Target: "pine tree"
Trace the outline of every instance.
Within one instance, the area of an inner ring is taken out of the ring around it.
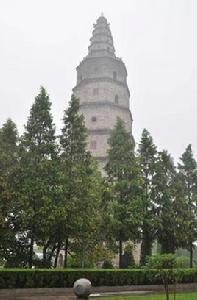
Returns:
[[[9,118],[0,130],[0,256],[7,260],[9,253],[8,249],[12,246],[12,240],[14,244],[15,236],[15,227],[13,223],[15,214],[16,190],[17,175],[18,153],[17,145],[18,135],[16,126],[14,122]]]
[[[97,168],[90,154],[86,149],[87,145],[87,131],[84,124],[84,117],[79,112],[79,100],[73,94],[68,108],[64,113],[62,134],[60,138],[61,148],[62,153],[61,157],[62,161],[61,166],[62,164],[63,183],[62,183],[64,194],[64,206],[66,210],[65,217],[65,236],[64,240],[65,256],[64,267],[67,267],[67,263],[68,251],[70,246],[69,243],[71,242],[75,244],[75,250],[78,251],[76,248],[80,249],[81,253],[80,254],[81,265],[83,268],[85,255],[88,251],[87,247],[91,247],[90,243],[95,243],[94,236],[97,236],[99,229],[100,216],[99,209],[101,198],[101,177],[97,170]]]
[[[176,205],[177,201],[175,201],[175,193],[174,193],[176,177],[176,171],[173,160],[166,150],[158,153],[158,159],[156,165],[156,173],[153,179],[153,189],[152,194],[156,204],[157,210],[157,239],[161,246],[161,253],[174,253],[178,245],[177,236],[177,220],[175,217],[177,212]]]
[[[75,216],[73,216],[73,244],[72,248],[79,258],[80,267],[85,267],[88,262],[90,257],[95,253],[95,249],[100,245],[101,246],[103,236],[101,230],[102,217],[101,212],[101,201],[102,183],[101,176],[97,169],[97,165],[90,155],[87,152],[87,156],[81,168],[81,172],[80,179],[77,184],[80,185],[80,190],[78,196],[75,200]]]
[[[3,227],[3,225],[8,217],[9,211],[10,213],[10,207],[13,205],[9,203],[12,201],[12,192],[13,192],[11,179],[11,175],[17,162],[17,133],[16,126],[11,119],[8,119],[7,121],[0,130],[0,176],[1,178],[0,183],[1,199],[0,206],[1,204],[0,215],[0,223]]]
[[[57,149],[54,126],[50,110],[51,108],[51,103],[45,90],[42,86],[39,94],[35,99],[35,101],[30,111],[30,115],[27,122],[23,136],[21,137],[20,150],[21,186],[21,197],[22,201],[21,212],[21,221],[24,225],[24,229],[27,234],[27,239],[30,240],[29,247],[28,264],[31,269],[33,262],[34,246],[35,242],[41,242],[43,245],[48,244],[48,240],[50,237],[50,230],[53,226],[55,215],[54,217],[53,210],[55,205],[56,195],[56,189],[57,185],[56,181],[57,161]]]
[[[142,185],[143,193],[143,214],[142,233],[141,254],[140,265],[144,265],[146,260],[146,256],[151,255],[152,249],[152,244],[155,238],[156,231],[155,224],[155,215],[156,213],[155,200],[152,193],[153,191],[153,179],[155,175],[156,170],[157,150],[152,138],[148,131],[144,128],[138,150],[140,163],[141,175],[143,181]]]
[[[113,215],[113,219],[112,230],[115,238],[119,245],[119,267],[121,268],[123,264],[122,260],[123,252],[123,242],[130,240],[134,240],[137,239],[139,226],[141,219],[141,194],[138,163],[137,165],[136,157],[135,159],[133,140],[125,128],[124,122],[118,118],[116,125],[110,136],[109,142],[108,159],[106,167],[107,177],[108,183],[112,193]]]
[[[175,239],[177,247],[178,248],[188,248],[188,233],[190,230],[190,224],[191,220],[190,216],[190,212],[188,208],[188,204],[185,198],[185,187],[183,183],[183,179],[181,174],[176,171],[176,175],[174,179],[173,185],[172,196],[174,200],[173,199],[173,204],[174,216],[173,216],[175,227]]]
[[[180,180],[181,180],[184,191],[184,198],[185,202],[187,205],[187,211],[189,215],[187,226],[188,229],[187,234],[186,242],[186,246],[190,253],[190,266],[192,269],[193,265],[193,250],[195,246],[194,243],[196,241],[197,237],[197,224],[196,220],[197,204],[197,165],[196,161],[193,156],[191,144],[190,146],[189,144],[185,151],[182,155],[180,159],[181,162],[178,165]]]

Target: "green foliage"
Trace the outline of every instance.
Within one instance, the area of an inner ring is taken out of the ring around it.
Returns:
[[[135,263],[133,255],[133,251],[132,250],[133,248],[131,244],[130,243],[126,245],[124,249],[124,254],[122,260],[122,267],[125,268],[135,267]]]
[[[195,246],[194,242],[196,241],[197,237],[197,220],[196,216],[197,210],[197,163],[193,155],[191,145],[188,145],[185,151],[182,155],[180,159],[180,163],[178,165],[179,175],[179,179],[181,183],[182,189],[182,196],[184,200],[185,206],[184,210],[185,214],[185,219],[184,226],[182,226],[183,231],[181,232],[183,239],[183,247],[187,248],[190,252],[190,267],[194,266],[193,265],[193,250]]]
[[[79,114],[79,100],[73,94],[68,108],[65,112],[63,119],[64,123],[60,139],[61,147],[62,182],[64,205],[64,216],[65,220],[64,227],[65,232],[64,236],[65,258],[65,268],[67,265],[67,257],[69,249],[76,254],[80,261],[80,266],[83,267],[90,261],[95,248],[101,241],[100,225],[102,220],[100,211],[101,207],[102,183],[101,175],[98,171],[96,163],[86,148],[87,142],[87,131],[84,122],[84,117]]]
[[[9,256],[9,250],[13,243],[15,243],[16,225],[17,206],[16,202],[17,196],[17,188],[18,176],[17,172],[18,166],[18,146],[17,148],[18,135],[16,127],[12,120],[8,119],[4,125],[0,129],[0,257],[3,263]]]
[[[181,203],[176,195],[176,179],[177,175],[173,160],[166,150],[158,153],[157,157],[157,161],[155,165],[156,172],[153,178],[153,189],[152,193],[154,198],[157,209],[157,219],[156,217],[157,225],[157,231],[156,235],[158,241],[161,246],[161,253],[174,253],[176,248],[180,245],[177,235],[178,233],[178,227],[181,221],[183,221],[180,216]],[[176,217],[178,215],[180,220]]]
[[[79,99],[72,95],[68,108],[64,113],[62,131],[60,137],[55,137],[55,129],[51,113],[51,103],[45,89],[41,87],[40,92],[33,103],[23,135],[19,139],[16,126],[9,118],[0,129],[0,262],[6,267],[51,267],[54,258],[56,267],[60,250],[64,249],[65,255],[64,266],[83,267],[90,267],[98,265],[103,261],[107,262],[111,260],[115,253],[119,252],[119,267],[126,268],[134,266],[131,246],[124,246],[129,242],[141,241],[141,265],[144,265],[146,256],[151,254],[153,241],[157,240],[161,247],[161,253],[174,253],[180,246],[190,252],[190,266],[193,267],[193,254],[197,237],[197,164],[192,152],[191,144],[187,147],[180,160],[177,168],[167,151],[158,152],[148,131],[144,128],[137,155],[135,153],[133,139],[126,129],[123,121],[118,119],[109,139],[108,160],[105,170],[106,176],[102,178],[95,161],[87,149],[87,131],[85,127],[84,118],[79,112]],[[149,260],[150,267],[153,263],[164,277],[173,273],[163,270],[166,262],[170,263],[170,256],[159,256]],[[124,282],[124,273],[110,273],[112,283],[119,282]],[[36,244],[43,253],[43,259],[36,258],[35,249]],[[178,267],[188,266],[186,260],[178,257],[177,262]],[[30,277],[27,286],[31,284],[33,273],[27,273]],[[143,272],[138,276],[145,276]]]
[[[176,260],[175,255],[171,254],[165,254],[159,255],[161,254],[157,254],[147,257],[147,259],[146,268],[151,269],[171,269],[175,268],[176,264]]]
[[[155,275],[161,279],[164,286],[166,296],[166,300],[169,300],[169,283],[174,284],[174,298],[175,300],[176,290],[176,284],[181,278],[181,273],[175,269],[176,264],[176,260],[175,255],[171,254],[164,254],[160,255],[154,255],[148,258],[146,266],[146,268],[151,269],[157,269],[158,273]]]
[[[102,265],[102,268],[105,269],[113,269],[113,265],[111,261],[109,260],[105,260]]]
[[[157,276],[158,274],[158,270],[130,269],[125,270],[121,269],[105,270],[88,269],[62,270],[33,270],[25,269],[27,270],[16,269],[10,270],[2,269],[0,272],[0,288],[43,288],[68,287],[72,287],[75,281],[80,278],[86,278],[91,281],[93,286],[116,286],[131,285],[160,284],[162,283],[161,278]],[[178,271],[183,283],[188,283],[197,282],[197,270],[193,269],[182,269]]]
[[[28,264],[31,268],[33,262],[34,244],[36,242],[45,246],[51,238],[51,234],[54,226],[56,206],[58,193],[57,182],[58,167],[57,166],[57,149],[55,131],[50,110],[51,108],[51,103],[45,89],[41,87],[40,92],[31,108],[25,131],[20,140],[20,191],[19,195],[20,217],[19,223],[23,225],[22,229],[27,235],[26,237],[29,242],[29,255]]]
[[[156,215],[157,209],[154,196],[155,196],[154,191],[154,186],[153,181],[156,173],[157,151],[156,147],[153,142],[153,140],[149,132],[144,128],[138,150],[139,159],[140,165],[140,169],[142,181],[143,198],[143,208],[142,237],[140,265],[145,265],[145,260],[147,255],[151,255],[152,247],[153,242],[156,237],[157,225],[157,219]]]
[[[189,268],[189,258],[185,256],[178,256],[180,257],[176,257],[176,267],[179,268]]]
[[[110,192],[109,194],[112,205],[112,211],[111,230],[116,241],[119,241],[119,267],[122,267],[122,242],[136,239],[139,235],[139,226],[142,219],[142,214],[141,197],[142,191],[140,187],[139,167],[134,152],[133,141],[130,135],[126,130],[124,122],[118,118],[116,125],[111,134],[109,141],[108,159],[106,167],[107,177],[107,181]]]

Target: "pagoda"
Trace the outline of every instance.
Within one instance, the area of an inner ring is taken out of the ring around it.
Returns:
[[[127,71],[125,65],[121,59],[116,56],[111,32],[110,25],[105,17],[102,14],[97,20],[93,30],[92,36],[90,40],[90,45],[88,49],[88,54],[81,62],[77,68],[77,83],[73,90],[74,94],[80,99],[80,112],[85,116],[85,124],[88,130],[88,148],[99,163],[100,169],[103,170],[107,160],[108,139],[111,131],[114,127],[118,117],[124,121],[126,129],[131,135],[132,139],[132,117],[130,109],[130,94],[127,82]]]

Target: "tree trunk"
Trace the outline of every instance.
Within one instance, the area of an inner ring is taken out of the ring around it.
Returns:
[[[51,261],[55,250],[57,246],[55,245],[54,245],[48,258],[47,261],[48,266],[52,265],[51,264]]]
[[[143,233],[141,247],[141,252],[140,265],[143,266],[145,265],[146,261],[146,257],[151,255],[152,253],[152,240],[149,233],[147,229],[149,228],[147,228],[145,229],[146,224],[145,226],[144,224]]]
[[[119,244],[119,268],[122,268],[122,249],[123,251],[122,246],[122,242],[120,239]]]
[[[33,262],[33,253],[34,239],[33,234],[31,237],[30,247],[29,254],[29,260],[28,265],[29,263],[29,268],[32,268]]]
[[[84,257],[84,245],[82,245],[81,254],[80,260],[81,264],[80,262],[81,265],[81,268],[84,268],[85,264]]]
[[[44,245],[43,250],[43,266],[46,267],[47,263],[47,249],[50,243],[49,241]]]
[[[152,254],[152,246],[153,240],[151,236],[151,229],[152,229],[150,225],[149,226],[145,220],[142,225],[142,241],[141,246],[140,265],[143,266],[144,266],[146,262],[146,257]],[[148,170],[145,175],[145,184],[146,182],[145,189],[145,202],[148,203],[149,194],[148,189],[149,189],[148,178]],[[147,205],[145,205],[144,209],[144,213],[145,219],[148,212],[148,208]]]
[[[168,283],[165,283],[164,285],[166,296],[166,300],[169,300],[169,290]]]
[[[46,244],[43,248],[43,265],[45,268],[46,264],[46,253],[47,247]]]
[[[68,237],[66,237],[65,246],[65,251],[64,264],[64,268],[67,268],[67,264],[68,254],[68,243],[69,245]]]
[[[191,242],[190,249],[190,268],[193,268],[193,245]]]
[[[58,258],[60,252],[61,246],[61,242],[58,242],[56,253],[55,257],[54,268],[58,267],[57,266]]]

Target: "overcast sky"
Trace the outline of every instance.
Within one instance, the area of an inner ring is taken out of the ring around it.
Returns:
[[[90,38],[92,34],[93,24],[103,11],[110,24],[117,56],[121,57],[126,65],[128,73],[128,83],[131,93],[131,109],[134,121],[133,126],[134,137],[138,143],[143,128],[147,128],[153,136],[155,144],[161,149],[167,149],[175,159],[179,158],[188,144],[192,143],[194,154],[197,159],[197,136],[196,132],[197,98],[197,0],[98,0],[0,0],[0,127],[10,116],[16,123],[21,134],[28,116],[30,108],[42,84],[46,88],[52,102],[52,111],[57,129],[61,129],[61,122],[63,111],[67,106],[72,90],[76,82],[76,67],[87,53]]]

